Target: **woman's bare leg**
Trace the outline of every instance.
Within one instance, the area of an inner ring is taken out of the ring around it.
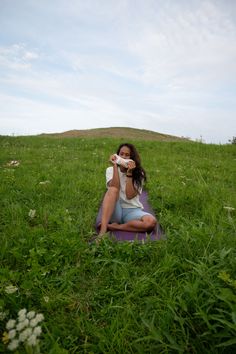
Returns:
[[[99,236],[101,236],[106,233],[108,228],[108,224],[115,208],[116,203],[118,199],[119,193],[118,189],[115,187],[109,187],[104,197],[102,205],[102,212],[101,225],[100,229]]]
[[[113,223],[107,225],[107,229],[111,231],[118,230],[136,232],[151,232],[155,227],[157,223],[157,222],[154,216],[148,215],[147,216],[143,216],[141,220],[132,220],[124,224]]]

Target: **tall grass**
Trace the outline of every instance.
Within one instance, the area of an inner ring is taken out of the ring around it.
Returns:
[[[30,137],[0,137],[1,209],[0,229],[1,233],[0,308],[0,330],[4,332],[7,319],[16,317],[17,312],[23,308],[43,313],[45,318],[40,344],[41,352],[46,354],[69,353],[232,353],[236,351],[236,243],[235,220],[236,210],[235,173],[236,149],[234,145],[221,146],[187,142],[164,142],[132,141],[140,152],[148,177],[146,188],[149,193],[149,199],[167,236],[166,240],[144,244],[134,243],[117,243],[107,239],[98,246],[88,242],[94,233],[94,223],[105,187],[104,173],[109,155],[115,151],[122,139],[69,139]],[[11,285],[17,288],[16,292],[8,294],[5,289]],[[7,165],[12,160],[20,161],[18,166]],[[6,346],[1,342],[0,352],[6,352]],[[24,353],[24,349],[19,348],[19,353]],[[35,209],[35,215],[28,214]]]

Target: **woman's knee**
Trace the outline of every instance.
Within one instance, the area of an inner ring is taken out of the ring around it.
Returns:
[[[143,218],[143,220],[145,224],[146,229],[147,231],[151,231],[155,228],[157,224],[157,220],[152,216],[147,216]]]

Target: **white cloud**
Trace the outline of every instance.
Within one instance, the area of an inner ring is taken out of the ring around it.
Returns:
[[[179,2],[152,0],[134,2],[123,0],[82,1],[78,0],[67,2],[63,0],[34,2],[23,0],[20,4],[14,0],[10,7],[6,2],[0,15],[4,36],[4,44],[0,49],[0,100],[2,109],[0,114],[1,130],[24,130],[23,124],[29,130],[52,131],[56,127],[67,130],[107,126],[133,126],[178,135],[197,137],[204,134],[204,128],[210,139],[219,141],[220,134],[225,142],[236,129],[234,119],[235,105],[236,49],[236,6],[233,2],[192,0]],[[42,122],[37,121],[42,117]]]
[[[18,44],[14,44],[10,46],[0,47],[0,67],[16,70],[23,70],[31,68],[31,65],[33,61],[39,58],[39,54],[37,52],[29,51],[27,49],[25,44],[20,43]]]
[[[220,72],[219,81],[236,71],[236,48],[233,44],[236,37],[236,29],[235,24],[231,23],[224,13],[212,3],[206,2],[200,2],[200,6],[196,12],[178,7],[172,15],[171,7],[166,7],[166,12],[162,11],[157,20],[148,18],[146,23],[141,23],[138,34],[133,32],[133,38],[128,38],[127,44],[130,52],[139,59],[142,64],[142,70],[143,74],[141,76],[145,83],[164,85],[168,84],[174,80],[175,81],[185,82],[194,87],[194,83],[199,84],[209,84],[212,78],[216,81]],[[222,67],[226,61],[228,66]],[[192,75],[196,81],[192,83]]]

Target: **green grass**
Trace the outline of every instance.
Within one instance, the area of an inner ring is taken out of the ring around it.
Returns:
[[[143,244],[135,243],[115,243],[107,239],[98,246],[90,245],[88,241],[94,233],[94,223],[105,187],[105,170],[108,158],[122,141],[118,139],[66,139],[43,137],[0,137],[0,177],[1,181],[0,222],[1,239],[0,302],[0,329],[3,334],[8,319],[16,317],[18,311],[24,307],[44,314],[43,331],[40,342],[41,352],[46,354],[69,353],[230,353],[236,352],[236,249],[235,210],[229,210],[223,207],[236,208],[235,174],[236,145],[210,145],[188,142],[157,142],[131,140],[139,149],[148,177],[147,188],[150,201],[167,236],[167,240]],[[7,294],[5,290],[8,285],[14,285],[19,289],[13,294]],[[7,165],[10,160],[18,160],[21,164],[15,168]],[[36,211],[35,218],[30,218],[28,214],[31,209]],[[0,343],[0,352],[6,352],[6,347]]]

